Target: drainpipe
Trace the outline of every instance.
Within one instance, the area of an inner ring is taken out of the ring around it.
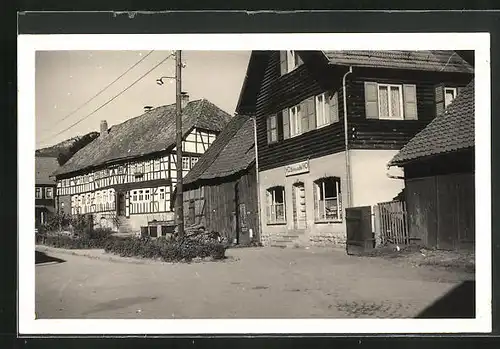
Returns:
[[[344,130],[345,159],[346,175],[347,203],[346,208],[351,206],[352,200],[351,175],[350,158],[348,142],[349,142],[348,135],[348,125],[347,102],[346,79],[346,76],[352,73],[352,66],[350,66],[348,71],[344,75],[342,81],[343,87],[342,85],[343,91],[343,108]]]
[[[257,115],[253,117],[254,131],[254,137],[255,159],[256,176],[257,198],[257,204],[258,226],[258,234],[255,235],[257,241],[260,242],[262,230],[261,215],[261,202],[260,195],[259,172],[258,152],[257,141],[257,128],[256,119]]]

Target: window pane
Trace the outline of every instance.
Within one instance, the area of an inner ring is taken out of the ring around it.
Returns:
[[[447,106],[453,101],[454,97],[454,91],[449,89],[445,91],[445,106]]]
[[[337,212],[337,199],[327,199],[326,201],[325,199],[325,203],[326,211],[325,209],[326,215],[326,219],[338,219]]]
[[[284,219],[284,205],[282,204],[276,204],[276,220],[279,221],[283,221]]]
[[[402,117],[401,116],[400,93],[400,89],[397,87],[391,87],[391,110],[392,114],[391,117],[398,118]]]
[[[380,113],[382,117],[387,117],[389,116],[389,112],[388,91],[387,86],[379,86],[379,97]]]
[[[274,190],[275,196],[275,203],[283,203],[283,190],[279,188],[278,188]]]
[[[336,190],[335,181],[332,179],[328,179],[324,181],[325,198],[331,198],[336,197]]]
[[[271,129],[277,128],[276,127],[276,115],[272,115],[271,117],[270,115],[270,125]]]

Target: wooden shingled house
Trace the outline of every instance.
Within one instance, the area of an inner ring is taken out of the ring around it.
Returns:
[[[122,232],[138,232],[151,221],[170,222],[174,220],[174,214],[170,206],[171,194],[176,183],[176,129],[175,125],[176,105],[172,104],[155,108],[139,116],[108,128],[107,122],[101,122],[100,136],[79,151],[66,163],[56,171],[58,201],[71,209],[71,214],[92,214],[95,223]],[[231,116],[209,101],[204,99],[188,102],[188,96],[184,94],[182,118],[183,122],[183,155],[182,162],[184,177],[215,140],[230,119]]]
[[[254,240],[258,241],[259,226],[256,171],[255,160],[254,133],[254,122],[252,118],[242,115],[235,115],[205,154],[200,159],[184,179],[183,185],[184,195],[184,213],[186,226],[195,225],[202,225],[209,231],[218,232],[230,242],[240,244],[246,244]]]
[[[390,166],[398,166],[404,168],[405,191],[405,200],[407,205],[409,236],[412,241],[431,248],[446,249],[455,249],[472,248],[475,243],[475,130],[474,82],[473,80],[447,108],[444,114],[437,117],[402,148],[389,163]]]

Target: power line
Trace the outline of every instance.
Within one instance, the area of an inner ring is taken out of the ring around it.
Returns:
[[[74,110],[65,116],[55,124],[58,124],[65,120],[80,110],[89,103],[101,94],[130,71],[138,65],[154,52],[154,50],[152,50],[134,64],[131,66],[124,72],[114,80],[98,92],[88,100],[79,107]],[[54,126],[53,124],[52,127]]]
[[[171,54],[168,56],[153,67],[140,77],[137,79],[130,85],[120,92],[114,96],[109,100],[97,108],[93,111],[63,130],[52,136],[49,138],[56,137],[82,122],[83,121],[110,103],[137,83],[150,73],[159,66],[171,57],[174,55],[172,54]],[[47,140],[48,138],[47,138],[40,141],[42,142]]]

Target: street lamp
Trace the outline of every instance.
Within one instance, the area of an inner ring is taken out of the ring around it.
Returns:
[[[161,86],[162,84],[163,86],[164,82],[163,80],[170,79],[174,79],[175,81],[176,77],[167,76],[163,76],[160,78],[156,79],[156,83]]]

